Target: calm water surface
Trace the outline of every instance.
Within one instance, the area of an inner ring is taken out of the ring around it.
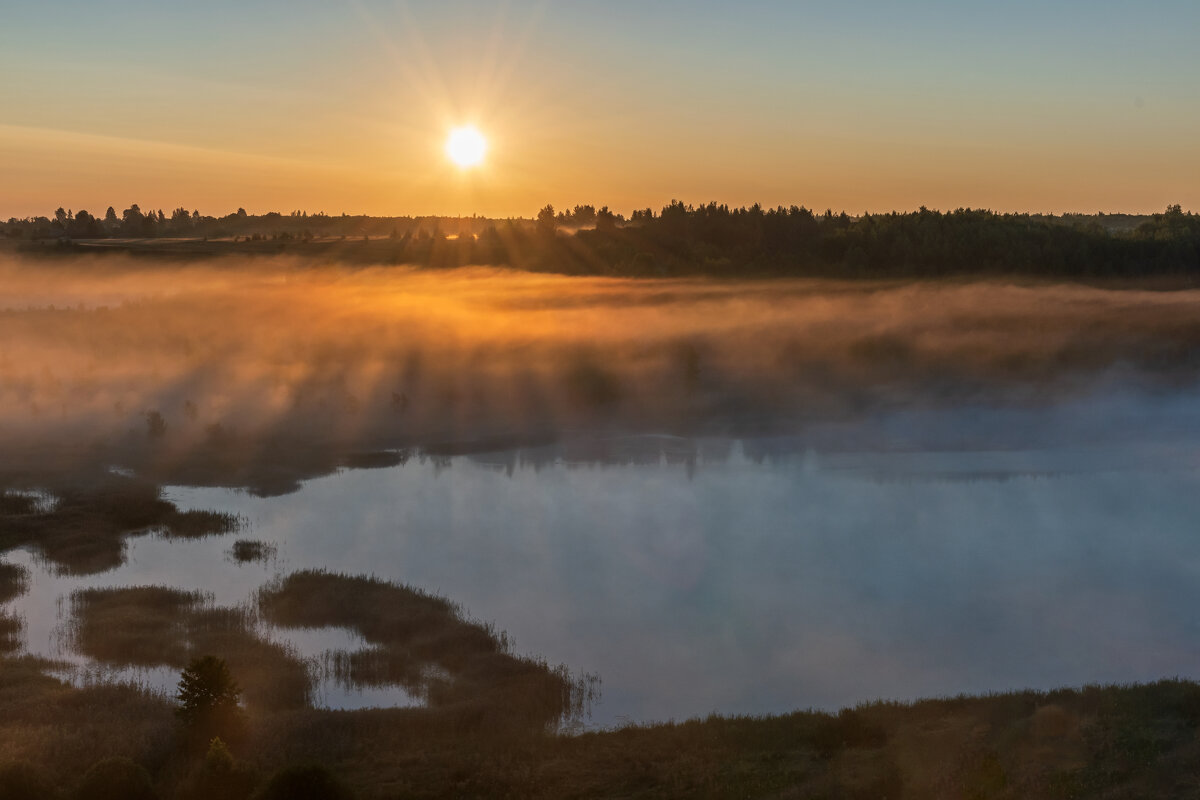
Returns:
[[[1115,405],[1091,422],[1147,420],[1133,436],[1106,425],[1074,430],[1079,414],[1008,418],[970,413],[973,442],[988,426],[1009,431],[1005,448],[965,446],[961,416],[901,425],[927,444],[835,452],[821,440],[693,441],[657,436],[593,441],[608,461],[579,460],[571,448],[409,461],[391,469],[348,471],[307,482],[299,493],[266,499],[228,490],[171,487],[166,494],[183,508],[214,508],[243,514],[251,527],[239,535],[275,544],[278,555],[267,563],[237,564],[226,555],[235,535],[188,542],[145,536],[130,539],[127,565],[103,576],[56,578],[22,550],[5,556],[33,569],[32,590],[13,604],[26,619],[28,650],[63,658],[63,595],[80,586],[158,583],[211,592],[218,603],[242,603],[272,576],[311,566],[403,582],[444,595],[513,637],[517,651],[600,676],[602,694],[592,713],[593,724],[841,706],[867,700],[1198,675],[1200,660],[1200,435],[1193,398],[1174,398],[1149,418]],[[310,658],[365,645],[350,631],[264,631]],[[400,689],[357,691],[323,680],[317,690],[319,704],[348,707],[413,703]],[[149,683],[172,687],[177,674],[165,669],[140,675]]]

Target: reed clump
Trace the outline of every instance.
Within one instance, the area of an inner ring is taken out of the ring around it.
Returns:
[[[423,697],[432,708],[460,708],[482,717],[502,716],[530,727],[551,726],[584,712],[596,689],[590,677],[575,678],[563,668],[550,668],[546,663],[512,654],[506,638],[488,626],[465,619],[455,604],[417,589],[372,578],[306,569],[267,585],[258,594],[258,604],[265,619],[283,627],[347,627],[359,632],[373,648],[343,655],[334,665],[337,676],[350,685],[400,684]]]
[[[25,593],[28,589],[29,577],[28,572],[23,566],[0,561],[0,604],[9,602]]]
[[[5,493],[4,505],[0,506],[0,551],[23,546],[33,547],[62,573],[79,575],[94,574],[118,567],[124,562],[125,542],[129,536],[158,530],[170,535],[191,537],[229,533],[239,529],[244,523],[234,515],[211,511],[181,511],[163,497],[160,487],[148,481],[111,474],[62,481],[55,487],[52,502],[43,502],[24,494]]]
[[[227,554],[231,560],[239,564],[252,563],[271,563],[277,556],[277,546],[269,543],[255,540],[240,539],[234,542]]]
[[[312,681],[306,665],[285,647],[262,639],[256,629],[256,617],[250,608],[215,606],[206,594],[158,586],[77,590],[70,598],[71,616],[68,628],[73,645],[80,653],[109,664],[150,666],[163,665],[183,669],[194,656],[211,654],[224,659],[238,677],[249,709],[255,713],[305,706],[309,701]]]

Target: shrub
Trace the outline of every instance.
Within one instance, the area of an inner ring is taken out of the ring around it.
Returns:
[[[143,767],[126,758],[112,758],[97,762],[86,772],[75,794],[76,800],[157,800],[149,774]]]
[[[13,762],[0,768],[0,797],[4,800],[47,800],[58,797],[59,793],[43,772],[28,762]]]
[[[322,765],[299,765],[285,768],[274,775],[263,790],[258,796],[257,800],[351,800],[353,793],[333,775],[331,771]]]
[[[222,740],[218,737],[211,740],[205,759],[188,779],[180,790],[178,795],[181,800],[209,800],[217,798],[221,800],[244,800],[250,797],[257,782],[255,774],[251,769],[234,758]]]

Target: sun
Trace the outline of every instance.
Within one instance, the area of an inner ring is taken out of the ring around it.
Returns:
[[[446,142],[445,148],[448,158],[461,168],[468,168],[478,165],[482,162],[487,149],[487,141],[477,128],[470,126],[461,126],[451,130]]]

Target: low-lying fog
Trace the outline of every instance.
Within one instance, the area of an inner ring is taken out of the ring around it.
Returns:
[[[1076,286],[937,283],[898,284],[779,281],[632,280],[542,275],[482,268],[435,272],[393,267],[352,269],[261,259],[166,263],[137,259],[21,260],[0,261],[0,439],[14,445],[138,445],[170,460],[199,448],[245,452],[266,442],[329,443],[362,448],[514,437],[521,442],[583,429],[693,434],[795,433],[814,421],[852,420],[877,411],[971,403],[1029,405],[1116,381],[1154,390],[1195,379],[1200,335],[1200,293],[1112,291]]]
[[[86,586],[154,582],[214,592],[218,603],[241,603],[271,576],[307,566],[371,574],[449,596],[475,617],[514,634],[519,649],[601,678],[597,722],[842,705],[866,699],[1191,675],[1198,550],[1191,535],[1198,515],[1200,292],[1117,291],[1085,286],[939,282],[913,284],[576,278],[486,269],[345,268],[269,260],[163,263],[104,259],[0,262],[0,467],[25,488],[52,488],[53,471],[84,457],[168,484],[180,505],[242,513],[274,558],[249,566],[229,561],[230,536],[176,543],[144,536],[130,541],[125,562],[63,572],[31,551],[10,555],[33,573],[33,590],[11,602],[30,652],[55,639],[63,593]],[[327,682],[319,691],[335,706],[366,701]],[[331,646],[319,636],[298,648],[310,657]],[[247,487],[267,498],[199,486]],[[334,473],[340,465],[387,467]]]

